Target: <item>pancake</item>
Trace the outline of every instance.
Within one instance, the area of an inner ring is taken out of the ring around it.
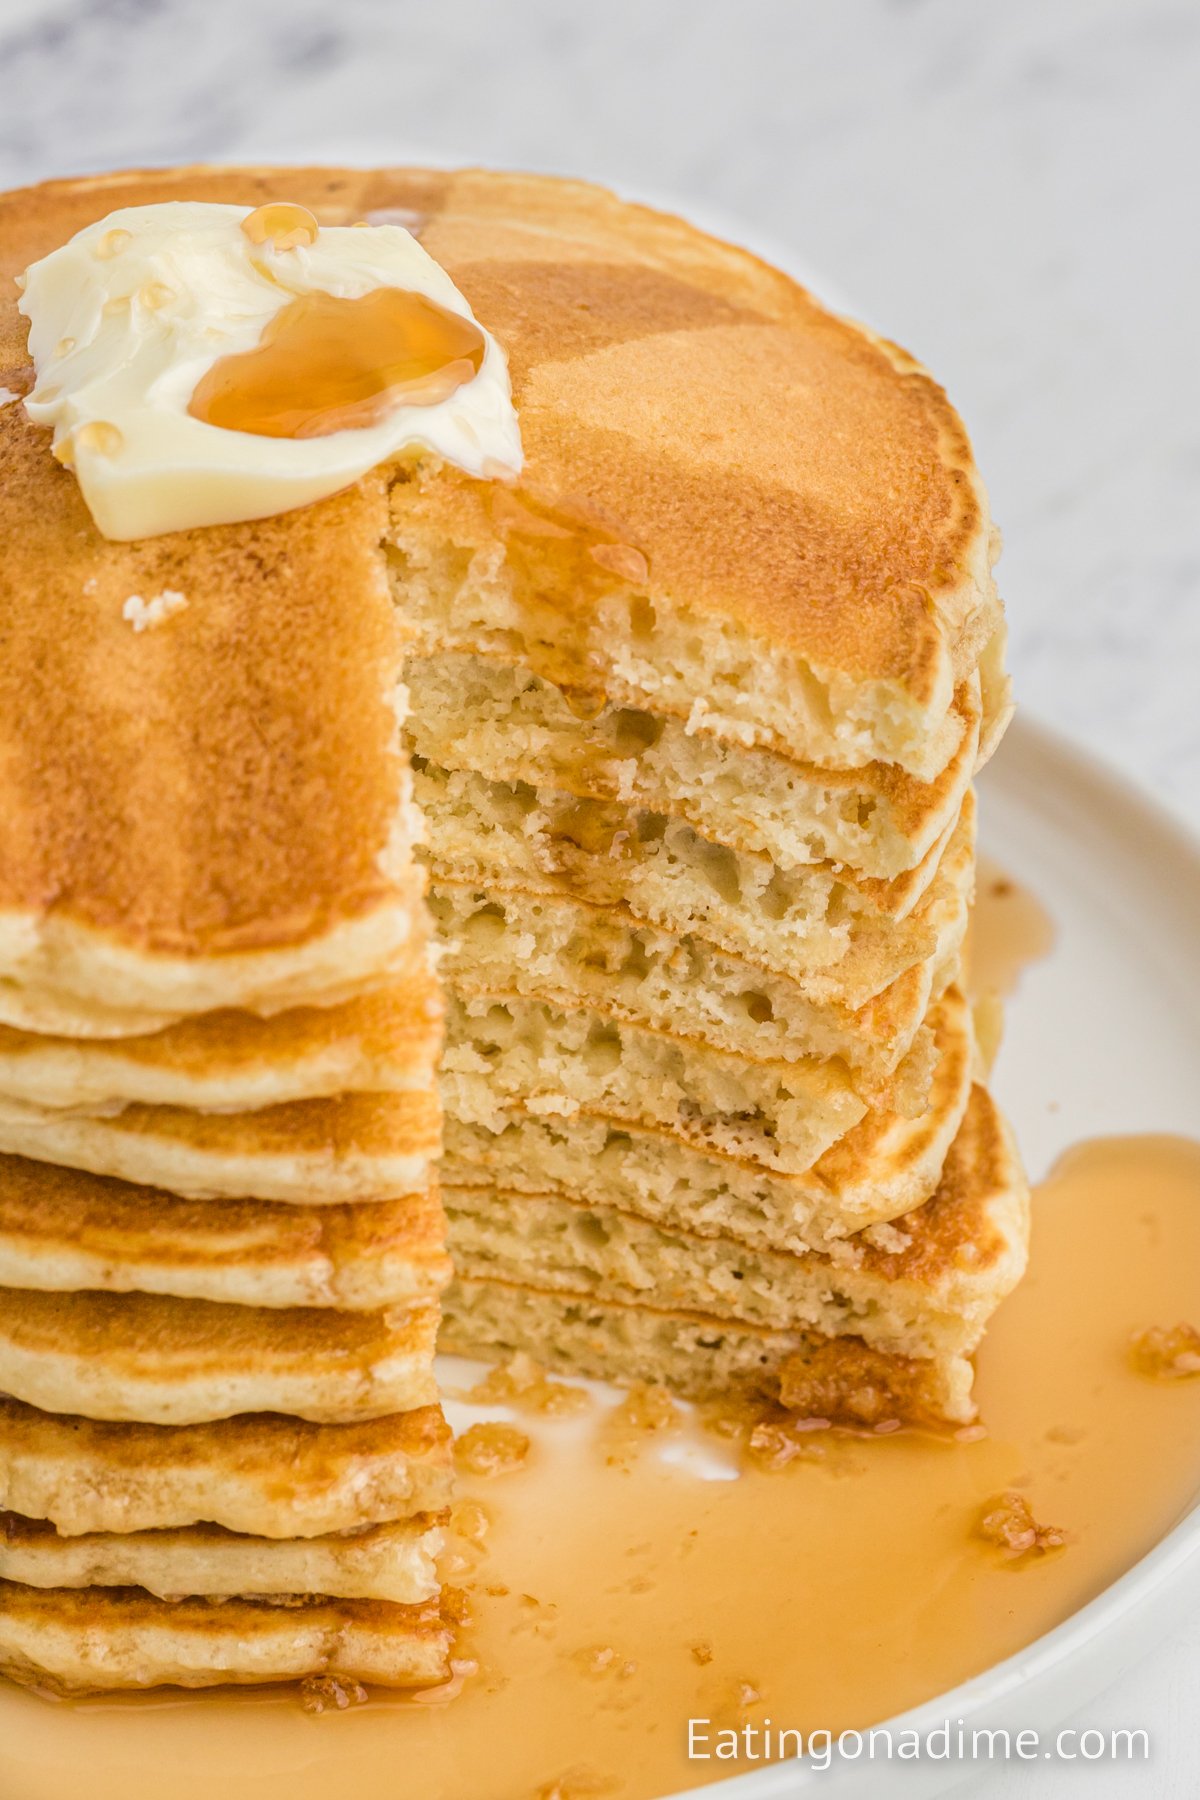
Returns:
[[[601,1228],[545,1233],[546,1219],[563,1220],[562,1200],[540,1220],[525,1213],[513,1229],[528,1234],[520,1280],[498,1278],[503,1259],[491,1254],[486,1276],[475,1226],[446,1299],[441,1345],[460,1354],[509,1356],[523,1351],[559,1371],[597,1378],[659,1382],[690,1399],[744,1397],[776,1401],[798,1413],[864,1427],[897,1418],[916,1424],[961,1424],[973,1417],[970,1355],[991,1312],[1023,1272],[1028,1240],[1028,1191],[1007,1127],[984,1089],[977,1086],[931,1205],[874,1241],[847,1247],[817,1273],[811,1259],[781,1259],[744,1251],[730,1240],[678,1249],[622,1219],[622,1236],[602,1237],[616,1219],[590,1208]],[[731,1299],[739,1266],[753,1297]],[[704,1310],[678,1304],[687,1295],[708,1300]],[[962,1323],[936,1316],[942,1306],[960,1313]],[[635,1288],[630,1276],[649,1273],[649,1286]],[[502,1248],[501,1234],[493,1228],[489,1249]]]
[[[442,1209],[435,1191],[387,1201],[307,1207],[249,1200],[189,1201],[165,1192],[16,1157],[0,1157],[0,1287],[69,1291],[144,1292],[260,1307],[333,1307],[362,1311],[434,1298],[449,1276]]]
[[[584,188],[466,174],[448,178],[421,235],[508,349],[528,463],[517,494],[471,490],[451,477],[392,490],[399,572],[430,646],[474,651],[517,644],[514,659],[557,681],[686,718],[701,697],[711,730],[781,743],[821,762],[863,763],[874,754],[926,776],[956,679],[972,669],[999,616],[990,581],[987,508],[960,424],[912,360],[854,326],[832,320],[781,274],[684,226]],[[441,596],[456,577],[452,620]],[[805,405],[780,405],[786,392],[804,393]],[[654,663],[643,653],[653,632]]]
[[[1028,1195],[997,1112],[983,1088],[977,1085],[933,1197],[875,1239],[871,1233],[839,1243],[836,1256],[746,1246],[727,1232],[698,1233],[654,1223],[635,1212],[552,1194],[518,1194],[499,1188],[445,1188],[450,1244],[457,1275],[466,1280],[493,1280],[670,1311],[706,1314],[775,1330],[811,1329],[825,1336],[857,1336],[874,1348],[908,1357],[964,1356],[972,1353],[993,1310],[1023,1273],[1028,1241]]]
[[[294,1009],[263,1018],[244,1012],[220,1011],[178,1023],[150,1035],[91,1040],[23,1032],[0,1024],[0,1096],[50,1109],[102,1110],[129,1103],[240,1111],[348,1092],[410,1092],[430,1086],[440,1045],[442,1008],[437,983],[418,963],[408,981],[337,1006]]]
[[[338,924],[308,948],[252,953],[233,951],[215,958],[154,956],[114,944],[110,935],[56,916],[41,921],[12,909],[0,916],[0,1022],[16,1029],[75,1037],[119,1037],[154,1032],[180,1018],[226,1008],[247,1008],[269,1014],[311,1002],[330,1006],[370,991],[389,976],[401,978],[412,969],[417,952],[414,936],[422,931],[421,897],[425,883],[416,865],[397,878],[395,895],[375,906],[365,918]]]
[[[675,1131],[612,1122],[585,1109],[563,1118],[531,1115],[518,1108],[499,1109],[490,1128],[449,1117],[441,1173],[445,1185],[572,1196],[587,1204],[611,1205],[684,1230],[727,1232],[748,1245],[795,1252],[835,1248],[843,1237],[912,1210],[933,1192],[967,1104],[975,1059],[970,1012],[958,989],[950,989],[929,1016],[938,1054],[926,1110],[915,1118],[873,1110],[804,1173],[786,1176],[744,1159],[698,1149]]]
[[[919,955],[926,936],[913,914],[936,878],[958,825],[974,830],[969,800],[919,868],[889,884],[854,876],[839,865],[812,863],[783,868],[760,853],[733,849],[700,836],[690,824],[664,814],[635,813],[622,803],[576,798],[555,790],[487,781],[482,776],[417,765],[414,785],[429,827],[427,857],[435,884],[451,880],[519,886],[546,894],[565,894],[592,905],[625,907],[637,917],[668,930],[695,932],[727,950],[787,973],[813,974],[837,969],[864,933],[891,944],[897,968],[909,952]]]
[[[231,1533],[210,1524],[122,1535],[102,1534],[62,1537],[50,1524],[11,1514],[0,1515],[0,1580],[41,1588],[136,1587],[166,1601],[188,1595],[225,1596],[329,1595],[341,1598],[383,1600],[412,1606],[435,1598],[439,1588],[434,1560],[442,1545],[441,1520],[425,1515],[349,1533],[299,1539],[264,1539]]]
[[[161,1601],[137,1588],[42,1589],[0,1582],[0,1670],[15,1682],[66,1694],[172,1686],[188,1688],[324,1677],[402,1688],[428,1686],[446,1679],[452,1631],[435,1601],[408,1607],[381,1602],[292,1597],[276,1602],[246,1599]]]
[[[432,1362],[438,1321],[436,1304],[371,1313],[308,1309],[271,1310],[144,1294],[54,1293],[9,1288],[0,1292],[0,1391],[49,1412],[81,1414],[94,1419],[183,1425],[219,1420],[243,1413],[278,1411],[321,1424],[374,1418],[431,1404],[438,1397]]]
[[[860,1337],[828,1337],[801,1330],[771,1330],[698,1313],[684,1313],[495,1281],[455,1278],[445,1297],[441,1345],[449,1353],[503,1360],[523,1351],[556,1371],[625,1384],[635,1380],[659,1384],[689,1400],[783,1401],[797,1413],[851,1426],[871,1426],[893,1419],[920,1425],[962,1424],[972,1420],[971,1365],[964,1357],[906,1358],[871,1348]]]
[[[876,763],[850,770],[827,769],[780,754],[706,737],[703,717],[683,722],[640,709],[603,704],[593,717],[559,688],[496,656],[411,656],[403,670],[410,701],[404,735],[412,754],[422,762],[452,772],[477,771],[490,782],[519,783],[573,797],[624,803],[635,819],[648,813],[681,819],[707,840],[770,859],[783,869],[830,860],[873,878],[894,879],[916,867],[953,822],[976,765],[982,724],[978,677],[973,675],[956,694],[952,715],[958,734],[949,760],[931,781],[919,781],[889,763]]]
[[[441,1087],[448,1116],[497,1130],[506,1109],[519,1103],[527,1112],[570,1118],[582,1107],[622,1124],[667,1127],[695,1147],[739,1156],[782,1173],[801,1173],[867,1113],[846,1065],[833,1061],[752,1059],[713,1050],[701,1037],[684,1038],[628,1024],[599,1009],[566,1009],[512,995],[450,995]],[[926,1028],[895,1078],[898,1110],[922,1111],[936,1057],[932,1035]]]
[[[429,895],[434,918],[447,948],[440,968],[450,988],[462,994],[514,991],[564,1008],[594,1006],[631,1023],[688,1037],[701,1031],[713,1048],[755,1058],[842,1057],[871,1092],[880,1089],[909,1049],[931,1003],[954,973],[966,929],[974,872],[973,805],[943,859],[943,867],[919,915],[925,955],[896,952],[888,926],[862,933],[837,968],[814,975],[786,975],[751,958],[734,957],[701,933],[674,934],[639,920],[624,907],[599,907],[496,883],[483,888],[436,879]]]
[[[884,759],[926,779],[944,765],[951,701],[999,626],[987,501],[960,420],[913,359],[863,328],[832,316],[785,275],[681,222],[576,182],[478,172],[193,169],[48,184],[6,196],[0,216],[1,273],[7,277],[119,203],[287,197],[346,223],[377,208],[413,207],[423,215],[422,241],[507,349],[527,461],[517,490],[423,468],[390,492],[393,583],[423,646],[486,652],[503,638],[535,672],[680,718],[701,704],[708,729],[835,767]],[[160,841],[118,845],[110,866],[126,873],[101,921],[152,939],[189,937],[167,875],[185,865],[225,900],[197,949],[286,911],[297,937],[356,893],[370,907],[394,799],[381,675],[384,597],[377,579],[380,480],[284,517],[126,545],[99,541],[75,487],[45,455],[44,439],[14,406],[1,412],[5,540],[22,544],[20,588],[3,759],[32,769],[28,721],[43,720],[41,779],[12,829],[25,837],[0,908],[40,919],[52,869],[28,854],[29,821],[61,816],[60,846],[80,838],[76,868],[127,819],[179,821]],[[119,618],[124,597],[183,583],[188,631],[132,634]],[[0,320],[0,380],[25,390],[25,325],[9,301]],[[143,694],[137,727],[113,733],[109,694]],[[293,728],[264,743],[250,734],[251,698]],[[100,688],[75,692],[83,663],[106,672]],[[67,751],[83,744],[87,783],[68,767]],[[300,804],[328,783],[329,805]],[[228,790],[216,821],[203,807]]]
[[[255,1198],[300,1203],[331,1203],[408,1194],[427,1186],[430,1165],[440,1149],[439,1108],[433,1092],[344,1096],[283,1104],[244,1113],[200,1113],[181,1107],[130,1105],[120,1112],[88,1115],[0,1099],[0,1151],[167,1190],[192,1199]]]
[[[378,556],[387,521],[386,480],[379,473],[321,504],[245,525],[118,544],[100,536],[73,478],[49,455],[49,435],[16,404],[0,411],[0,541],[14,548],[3,559],[5,654],[0,672],[0,763],[6,783],[0,822],[0,979],[16,1000],[1,1016],[25,1028],[63,1030],[70,1007],[100,1006],[110,1028],[125,1011],[142,1031],[167,1018],[226,1006],[270,1010],[353,995],[402,958],[419,916],[420,877],[411,864],[406,775],[393,700],[402,648]],[[0,363],[26,391],[26,322],[16,313],[12,275],[111,207],[152,197],[119,180],[56,185],[0,198]],[[187,608],[160,629],[136,633],[122,612],[127,598],[172,588],[186,595]]]
[[[0,1398],[0,1509],[50,1521],[62,1535],[173,1530],[208,1521],[233,1532],[278,1539],[347,1532],[444,1508],[451,1494],[450,1431],[435,1405],[350,1424],[316,1424],[272,1414],[242,1415],[213,1423],[179,1426],[108,1422],[46,1413],[9,1398]]]

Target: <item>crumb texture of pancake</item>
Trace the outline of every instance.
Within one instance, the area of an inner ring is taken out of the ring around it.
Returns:
[[[465,1279],[512,1282],[627,1304],[642,1300],[667,1310],[714,1315],[769,1329],[810,1328],[824,1336],[853,1335],[875,1347],[908,1357],[971,1354],[992,1310],[1023,1272],[1028,1230],[1028,1195],[1006,1149],[989,1099],[977,1086],[933,1197],[885,1235],[886,1252],[869,1230],[839,1243],[835,1255],[787,1253],[740,1243],[727,1229],[704,1232],[649,1221],[638,1213],[551,1195],[517,1194],[490,1187],[445,1188],[455,1272]]]
[[[19,403],[0,409],[0,1670],[59,1693],[329,1678],[415,1688],[445,1679],[452,1636],[435,1560],[451,1488],[450,1435],[437,1402],[435,1343],[499,1359],[525,1351],[554,1369],[706,1399],[740,1395],[855,1429],[962,1426],[973,1418],[971,1355],[1028,1254],[1028,1194],[1007,1128],[987,1093],[960,966],[975,878],[975,777],[1011,712],[989,507],[964,428],[940,387],[905,351],[829,311],[782,272],[683,223],[580,182],[476,171],[192,168],[59,181],[0,197],[0,383],[25,396],[34,379],[12,276],[119,206],[179,200],[302,203],[327,227],[402,210],[507,356],[526,458],[516,481],[474,480],[418,448],[329,499],[275,517],[122,543],[99,535],[72,474]],[[129,604],[170,592],[186,599],[135,631]]]

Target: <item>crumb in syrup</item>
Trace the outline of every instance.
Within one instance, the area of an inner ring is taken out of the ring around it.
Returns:
[[[506,1404],[551,1417],[565,1416],[585,1410],[592,1404],[590,1395],[585,1390],[548,1377],[542,1366],[524,1353],[518,1353],[505,1363],[492,1368],[486,1377],[467,1393],[467,1399],[478,1404]]]
[[[368,1695],[366,1688],[358,1681],[331,1676],[312,1676],[300,1683],[300,1703],[306,1714],[319,1715],[331,1708],[341,1711],[367,1703]]]
[[[582,1672],[592,1677],[613,1676],[622,1680],[631,1678],[637,1671],[637,1662],[623,1657],[612,1645],[586,1646],[573,1653],[572,1659]]]
[[[977,1527],[980,1536],[1015,1558],[1060,1548],[1065,1543],[1065,1533],[1061,1528],[1042,1524],[1035,1520],[1027,1498],[1014,1490],[1008,1490],[986,1504]]]
[[[467,1499],[460,1502],[452,1509],[449,1522],[452,1531],[472,1545],[482,1545],[487,1535],[491,1521],[486,1509],[476,1500]]]
[[[608,1464],[629,1464],[653,1438],[680,1432],[686,1416],[664,1387],[648,1383],[635,1383],[605,1421],[602,1438]]]
[[[1130,1345],[1130,1362],[1137,1373],[1159,1380],[1178,1380],[1200,1374],[1200,1332],[1189,1323],[1181,1322],[1170,1328],[1152,1327],[1135,1334]]]
[[[510,1425],[489,1422],[474,1424],[456,1439],[454,1450],[456,1464],[461,1472],[481,1477],[490,1477],[515,1470],[525,1462],[530,1448],[530,1440],[525,1433]]]

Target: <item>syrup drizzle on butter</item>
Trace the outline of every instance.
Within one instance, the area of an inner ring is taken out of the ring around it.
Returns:
[[[354,299],[318,292],[297,295],[271,319],[255,349],[219,359],[198,383],[187,408],[191,415],[210,425],[266,437],[304,439],[380,424],[397,406],[431,406],[445,400],[480,371],[485,351],[484,335],[476,324],[418,292],[382,286]]]

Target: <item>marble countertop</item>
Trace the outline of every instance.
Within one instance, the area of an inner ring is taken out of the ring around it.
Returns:
[[[252,157],[473,161],[595,176],[634,196],[662,197],[739,222],[744,236],[785,244],[936,371],[967,420],[1007,543],[1000,574],[1011,623],[1011,660],[1019,699],[1200,826],[1200,357],[1200,235],[1195,228],[1195,174],[1200,162],[1200,10],[1188,0],[842,0],[837,6],[776,0],[611,0],[590,8],[551,0],[455,0],[443,7],[393,0],[0,0],[0,185],[121,165]],[[989,1779],[987,1794],[1184,1796],[1200,1777],[1193,1702],[1200,1661],[1200,1625],[1170,1643],[1082,1722],[1148,1723],[1157,1741],[1151,1766],[1014,1769]]]

